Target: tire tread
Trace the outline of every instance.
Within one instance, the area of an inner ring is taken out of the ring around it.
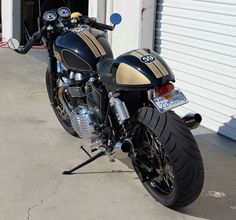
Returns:
[[[165,147],[173,170],[176,181],[176,190],[175,197],[168,200],[161,197],[161,196],[154,193],[143,182],[143,184],[153,197],[164,205],[170,207],[182,207],[190,204],[198,197],[201,192],[203,186],[204,178],[204,169],[201,154],[199,150],[196,142],[190,130],[182,119],[178,117],[175,113],[171,111],[161,114],[155,109],[148,107],[143,107],[137,119],[140,123],[146,126],[154,132],[154,133]]]

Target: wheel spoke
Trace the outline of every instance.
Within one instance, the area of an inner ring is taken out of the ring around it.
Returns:
[[[167,178],[165,177],[163,177],[163,179],[169,188],[170,188],[170,186]]]
[[[147,129],[142,127],[137,134],[141,144],[142,145],[138,146],[138,150],[139,158],[142,158],[142,163],[148,165],[148,167],[153,166],[153,171],[150,176],[148,176],[147,181],[152,189],[162,194],[169,194],[171,193],[173,189],[174,179],[173,171],[169,162],[169,159],[167,155],[163,146],[153,132]],[[143,176],[147,176],[147,170],[145,170],[144,166],[138,167],[140,174],[141,172]],[[149,159],[152,158],[152,160]]]

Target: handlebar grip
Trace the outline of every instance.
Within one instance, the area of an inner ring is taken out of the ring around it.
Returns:
[[[97,22],[97,21],[90,18],[86,16],[82,16],[78,18],[78,23],[85,24],[86,24],[92,27],[102,30],[106,30],[113,31],[115,27],[116,26],[112,26]]]
[[[84,20],[84,22],[91,26],[101,30],[107,30],[112,31],[114,30],[114,26],[107,25],[102,23],[99,23],[95,20],[89,19],[91,18],[86,17]]]
[[[37,41],[38,40],[41,38],[43,33],[46,29],[45,25],[41,30],[33,34],[32,38],[28,41],[24,47],[17,50],[15,51],[21,54],[26,54],[32,47]]]
[[[34,39],[32,36],[32,39],[28,41],[24,47],[20,49],[20,51],[22,54],[26,54],[32,47],[36,42],[37,38],[35,37]]]
[[[112,26],[100,23],[96,22],[97,27],[101,29],[112,31],[114,30],[114,26]]]

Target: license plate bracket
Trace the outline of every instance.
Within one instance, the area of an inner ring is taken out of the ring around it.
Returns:
[[[177,107],[185,104],[188,103],[188,100],[183,93],[179,90],[173,90],[173,91],[169,93],[159,97],[152,99],[152,102],[156,108],[157,108],[160,113],[163,113],[167,111]]]

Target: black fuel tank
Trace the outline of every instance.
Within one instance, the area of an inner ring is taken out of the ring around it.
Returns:
[[[111,57],[112,59],[113,55],[110,46],[103,32],[95,29],[81,28],[75,28],[61,35],[55,40],[54,45],[54,54],[57,59],[66,67],[71,70],[83,72],[90,72],[96,70],[96,65],[101,58]]]

